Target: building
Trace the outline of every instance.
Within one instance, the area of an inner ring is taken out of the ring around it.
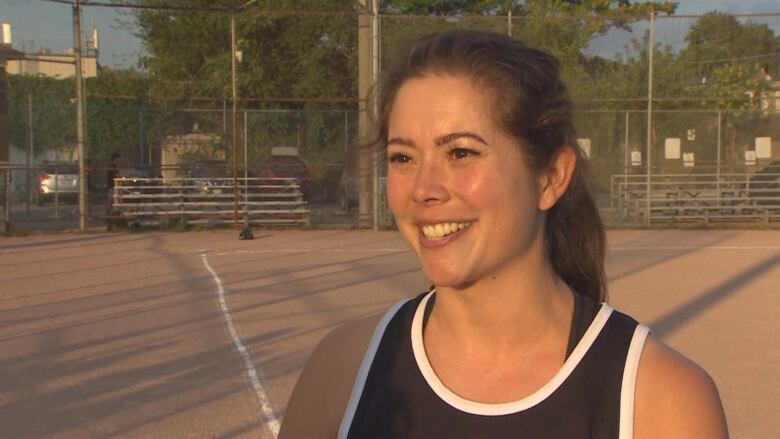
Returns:
[[[759,104],[760,108],[765,115],[771,113],[780,114],[780,81],[775,81],[770,83],[767,89],[760,94],[759,99]]]
[[[201,132],[197,124],[195,124],[191,133],[175,135],[168,135],[160,146],[160,161],[163,179],[167,182],[184,177],[183,169],[198,160],[225,160],[225,148],[223,140],[220,136],[212,133]]]
[[[6,65],[6,73],[10,75],[39,75],[61,79],[67,78],[75,76],[75,65],[73,53],[55,54],[45,49],[35,54],[25,54],[25,59],[9,60]],[[84,78],[91,78],[96,77],[99,68],[96,52],[89,51],[82,56],[82,74]]]
[[[60,79],[68,78],[75,76],[75,58],[73,49],[69,49],[64,53],[53,53],[48,49],[42,49],[35,53],[25,53],[17,52],[22,56],[17,56],[12,59],[8,59],[5,65],[6,75],[38,75]],[[91,38],[87,42],[85,53],[82,56],[82,74],[84,78],[91,78],[96,77],[99,69],[98,58],[99,53],[98,46],[98,29],[93,29]],[[2,45],[12,50],[11,26],[6,22],[2,22]]]

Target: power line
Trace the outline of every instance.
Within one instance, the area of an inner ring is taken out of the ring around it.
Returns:
[[[111,8],[139,9],[152,10],[164,10],[175,11],[194,12],[198,11],[211,12],[227,12],[231,9],[224,8],[204,7],[186,6],[164,5],[149,5],[120,3],[109,3],[86,1],[80,1],[80,6],[110,7]],[[69,0],[39,0],[42,1],[63,4],[74,6],[76,2]]]
[[[693,64],[703,64],[724,62],[754,59],[770,57],[774,57],[778,56],[778,52],[768,52],[768,53],[746,56],[739,57],[723,58],[706,60],[696,61],[689,61],[686,63]]]
[[[250,13],[257,15],[261,14],[274,15],[299,15],[322,16],[342,16],[357,15],[357,12],[353,10],[325,10],[321,11],[315,10],[290,9],[280,8],[266,8],[255,6],[249,6],[249,2],[235,8],[225,7],[180,6],[158,4],[158,5],[130,3],[110,3],[90,1],[81,1],[80,5],[86,7],[100,7],[147,10],[189,12],[221,12],[225,13],[233,11],[241,11],[245,10]],[[48,2],[61,4],[74,5],[73,0],[39,0]]]
[[[778,12],[756,13],[720,13],[724,15],[737,18],[768,17],[780,17],[780,11]],[[681,14],[667,15],[658,18],[670,19],[682,19],[699,18],[706,15],[712,15],[711,11],[710,13],[701,14],[697,15],[689,14]]]
[[[282,96],[260,96],[256,97],[243,97],[238,99],[238,101],[247,102],[265,102],[296,103],[310,102],[317,103],[356,103],[360,100],[356,97],[304,97]],[[108,99],[131,100],[139,100],[148,99],[162,101],[167,101],[184,100],[206,102],[230,102],[229,98],[223,98],[196,96],[181,97],[169,96],[154,96],[150,97],[141,95],[127,95],[115,94],[89,93],[89,97]]]

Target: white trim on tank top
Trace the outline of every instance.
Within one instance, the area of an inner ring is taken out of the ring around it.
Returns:
[[[337,439],[346,439],[350,428],[372,364],[382,338],[389,323],[398,311],[409,299],[405,299],[398,302],[391,307],[380,320],[376,327],[363,358],[361,365],[358,371],[348,403],[338,431]]]
[[[519,400],[505,403],[484,403],[468,400],[454,393],[441,382],[431,366],[425,350],[423,339],[423,323],[426,305],[433,291],[425,296],[419,304],[414,316],[411,330],[412,346],[416,362],[421,373],[432,390],[445,402],[456,409],[470,414],[489,416],[500,416],[519,412],[530,408],[540,403],[550,396],[566,379],[576,367],[587,352],[603,328],[613,311],[611,307],[604,303],[583,336],[557,373],[543,386],[531,394]]]
[[[621,389],[619,430],[619,439],[633,439],[635,388],[638,368],[641,356],[646,339],[650,332],[649,328],[639,324],[635,329],[629,348],[623,374]]]

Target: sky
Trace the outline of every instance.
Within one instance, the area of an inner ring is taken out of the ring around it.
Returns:
[[[72,26],[72,8],[67,5],[49,2],[44,0],[0,0],[0,21],[11,23],[14,46],[18,49],[31,52],[46,48],[56,52],[63,52],[73,45]],[[126,12],[111,8],[97,7],[84,7],[82,27],[87,35],[95,28],[99,29],[100,51],[99,63],[114,67],[132,67],[136,65],[143,50],[139,40],[132,35],[132,30],[120,24],[120,21],[129,21]],[[780,0],[680,0],[677,14],[696,15],[715,10],[732,13],[780,13]],[[692,20],[679,19],[661,22],[657,28],[657,41],[675,46],[679,44]],[[612,34],[609,39],[593,46],[594,53],[605,55],[621,48],[634,37],[642,35],[643,29],[640,25],[630,34]],[[780,34],[780,17],[772,17],[763,20]]]

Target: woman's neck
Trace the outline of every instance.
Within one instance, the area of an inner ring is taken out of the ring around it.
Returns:
[[[438,330],[446,331],[453,342],[468,350],[488,350],[525,349],[544,342],[552,337],[556,339],[568,335],[573,309],[573,299],[571,291],[555,272],[545,257],[541,256],[537,258],[526,258],[508,263],[499,271],[463,288],[439,287],[434,308],[428,323]]]

